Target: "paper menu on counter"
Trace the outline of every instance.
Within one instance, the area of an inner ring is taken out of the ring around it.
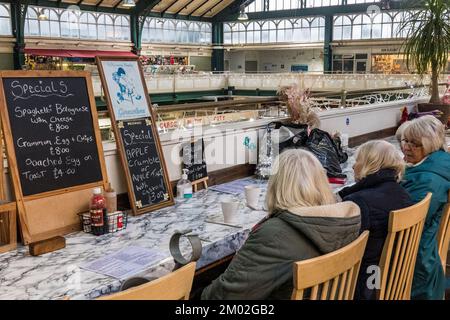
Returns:
[[[155,264],[171,255],[167,252],[163,252],[155,249],[150,249],[134,246],[129,246],[109,255],[84,264],[79,267],[89,271],[113,277],[119,279],[125,279],[135,275],[145,270],[145,268]]]
[[[243,194],[245,189],[244,189],[246,185],[260,184],[262,188],[263,186],[265,187],[267,182],[265,181],[262,183],[255,178],[251,177],[253,178],[248,178],[240,179],[230,182],[222,184],[209,187],[210,190],[213,190],[219,192],[238,195],[239,194]]]

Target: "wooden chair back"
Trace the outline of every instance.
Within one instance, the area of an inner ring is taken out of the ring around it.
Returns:
[[[388,234],[385,241],[380,262],[380,289],[378,292],[378,299],[383,300],[410,300],[413,276],[419,245],[425,220],[429,207],[432,194],[428,193],[424,199],[412,206],[403,209],[392,211],[389,217]]]
[[[438,245],[439,254],[443,268],[445,274],[446,271],[447,261],[447,257],[449,248],[450,238],[450,190],[448,196],[448,201],[443,210],[437,239]]]
[[[188,300],[190,293],[196,268],[196,262],[192,262],[171,273],[153,281],[128,289],[127,290],[99,298],[99,300]]]
[[[296,300],[300,300],[304,299],[304,294],[306,290],[310,290],[310,294],[307,298],[313,300],[352,300],[354,294],[360,266],[368,238],[369,231],[364,231],[355,241],[340,249],[324,255],[303,261],[295,262],[293,275],[294,281],[294,287],[291,299]]]

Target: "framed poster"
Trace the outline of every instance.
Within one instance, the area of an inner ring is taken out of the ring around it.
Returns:
[[[162,148],[155,122],[155,112],[152,108],[144,77],[138,58],[104,57],[97,56],[96,60],[105,94],[112,125],[122,165],[127,183],[127,189],[133,214],[138,215],[165,207],[174,204],[173,192],[171,186]],[[116,91],[110,91],[108,78],[111,73],[105,71],[104,66],[109,66],[111,70],[118,70],[122,68],[125,72],[132,70],[130,75],[136,73],[133,77],[134,84],[143,90],[142,98],[138,100],[140,108],[145,108],[146,111],[125,112],[121,115],[127,115],[128,120],[121,120],[114,106],[114,102],[118,97]]]
[[[140,66],[137,60],[100,60],[105,82],[110,98],[112,107],[114,111],[116,121],[127,120],[149,117],[150,115],[144,88],[140,73]]]

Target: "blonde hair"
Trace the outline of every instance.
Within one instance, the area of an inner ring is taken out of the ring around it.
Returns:
[[[372,140],[361,145],[356,151],[355,174],[355,179],[360,180],[383,169],[391,169],[395,170],[397,179],[399,181],[403,174],[405,168],[405,164],[399,151],[391,144],[386,141],[380,140]]]
[[[277,209],[286,210],[290,208],[301,206],[303,207],[327,205],[336,203],[336,200],[328,181],[325,170],[319,161],[311,152],[300,149],[292,149],[282,152],[276,159],[274,165],[275,174],[271,175],[268,185],[266,200],[268,210],[271,214]]]
[[[313,111],[309,111],[307,115],[306,123],[307,123],[310,129],[319,128],[320,128],[321,122],[319,117],[317,113]]]
[[[406,128],[410,123],[410,121],[406,121],[400,125],[396,131],[395,136],[398,142],[401,142],[402,137],[403,133]]]
[[[422,117],[412,120],[408,126],[404,130],[402,135],[402,139],[407,139],[408,141],[416,143],[423,146],[423,150],[426,155],[443,148],[443,150],[448,152],[445,139],[445,128],[441,121],[440,121],[435,117],[431,115],[427,115]]]

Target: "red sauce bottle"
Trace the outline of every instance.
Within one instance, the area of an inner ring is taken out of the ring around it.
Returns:
[[[104,210],[106,210],[106,202],[102,192],[101,188],[93,188],[93,195],[90,202],[91,229],[94,235],[101,235],[105,233],[105,228],[106,222],[104,219]]]

